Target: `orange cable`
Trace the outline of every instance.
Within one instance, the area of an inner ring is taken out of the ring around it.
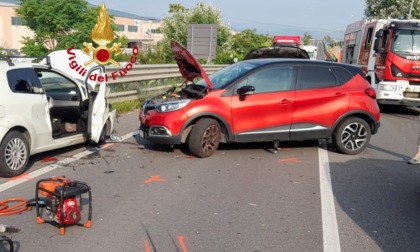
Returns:
[[[11,199],[7,199],[0,202],[0,216],[5,215],[10,215],[19,213],[27,210],[31,210],[31,206],[27,206],[27,202],[25,199],[21,198],[9,198]],[[21,203],[17,203],[11,206],[8,205],[8,203],[12,203],[13,202],[19,202]]]

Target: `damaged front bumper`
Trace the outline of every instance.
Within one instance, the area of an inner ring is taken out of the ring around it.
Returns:
[[[166,127],[157,125],[149,126],[145,124],[141,123],[139,129],[139,133],[140,137],[153,143],[160,144],[174,145],[175,144],[181,144],[181,135],[173,135]]]

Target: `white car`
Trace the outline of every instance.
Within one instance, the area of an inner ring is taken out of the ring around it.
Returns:
[[[100,144],[113,132],[113,127],[116,116],[116,110],[111,110],[106,98],[109,88],[106,82],[91,81],[87,77],[84,81],[76,79],[71,72],[59,70],[50,64],[16,63],[9,60],[0,62],[0,177],[12,177],[22,174],[27,168],[29,157],[35,154],[60,148],[83,143],[90,141]],[[101,66],[94,66],[88,70],[86,77],[94,74],[98,76],[105,76],[105,68]]]

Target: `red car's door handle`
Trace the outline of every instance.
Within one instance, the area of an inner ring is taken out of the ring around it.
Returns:
[[[335,94],[334,97],[340,98],[346,96],[346,94],[345,93],[341,93],[339,92]]]
[[[292,103],[291,102],[290,100],[284,99],[280,101],[279,104],[285,104],[283,105],[288,104]]]

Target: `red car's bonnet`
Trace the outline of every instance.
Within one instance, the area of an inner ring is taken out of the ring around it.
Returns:
[[[202,67],[194,57],[189,53],[187,49],[182,46],[176,41],[172,40],[171,43],[171,49],[173,53],[174,58],[178,64],[179,70],[182,76],[188,81],[194,82],[192,81],[198,77],[202,77],[208,85],[208,88],[213,88],[213,85]]]

